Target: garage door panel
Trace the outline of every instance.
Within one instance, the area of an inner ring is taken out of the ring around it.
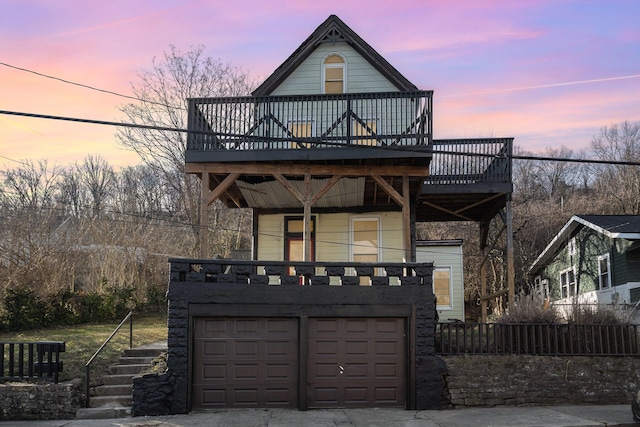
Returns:
[[[297,407],[298,389],[298,333],[297,319],[237,318],[211,319],[207,318],[196,318],[194,324],[192,405],[194,409],[202,409],[224,407]]]
[[[308,404],[310,408],[343,407],[388,406],[404,407],[406,399],[405,321],[401,318],[345,318],[343,319],[309,319],[308,337],[309,335],[307,368],[308,374]],[[334,335],[331,340],[326,338],[329,330]]]

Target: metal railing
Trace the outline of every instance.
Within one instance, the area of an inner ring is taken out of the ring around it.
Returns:
[[[640,356],[638,325],[628,324],[520,324],[451,322],[438,324],[436,334],[436,351],[442,355],[463,354],[513,354],[591,356]]]
[[[408,92],[358,93],[327,95],[304,95],[286,96],[199,98],[189,99],[187,150],[247,150],[252,149],[273,150],[309,148],[334,148],[352,144],[382,146],[404,146],[429,145],[432,140],[432,91],[427,91]]]
[[[64,366],[60,360],[60,353],[65,351],[65,342],[51,341],[39,341],[37,342],[0,342],[0,356],[2,360],[0,375],[1,380],[49,379],[53,378],[54,383],[58,383],[59,374]]]
[[[86,390],[85,407],[89,408],[90,402],[90,367],[93,362],[111,340],[127,321],[129,321],[129,348],[132,348],[133,342],[133,312],[129,312],[121,322],[110,335],[101,346],[93,355],[85,365],[86,373]]]
[[[425,184],[459,185],[481,183],[511,183],[512,175],[512,158],[513,140],[509,138],[485,138],[487,139],[433,140],[433,155],[430,165],[430,173],[425,179]]]

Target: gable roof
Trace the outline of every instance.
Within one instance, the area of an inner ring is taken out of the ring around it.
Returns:
[[[253,92],[253,96],[268,96],[322,43],[346,42],[374,67],[379,72],[401,91],[409,92],[418,90],[418,88],[408,80],[340,19],[335,15],[331,15],[292,53],[290,57],[286,60]]]
[[[557,235],[556,235],[533,263],[529,270],[530,274],[534,273],[544,266],[547,262],[569,238],[578,227],[587,227],[599,233],[614,239],[618,238],[632,240],[640,240],[640,215],[574,215],[563,227]]]

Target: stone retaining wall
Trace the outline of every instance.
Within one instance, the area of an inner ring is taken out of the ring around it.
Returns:
[[[0,396],[1,420],[34,420],[67,419],[75,418],[76,412],[80,406],[81,394],[80,388],[81,380],[77,379],[70,381],[56,384],[50,383],[6,383],[0,384]]]
[[[566,357],[507,355],[496,356],[482,355],[463,355],[461,356],[443,356],[448,372],[445,376],[451,403],[455,407],[512,405],[517,406],[600,404],[626,404],[631,402],[633,391],[640,389],[640,359],[625,357]]]

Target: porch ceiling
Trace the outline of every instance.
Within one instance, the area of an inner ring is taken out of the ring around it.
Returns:
[[[301,208],[301,204],[294,195],[276,180],[254,183],[238,180],[236,184],[249,208]],[[318,208],[347,207],[364,206],[365,177],[358,178],[343,178],[336,183],[313,205]],[[310,179],[311,193],[316,194],[329,183],[331,179]],[[305,193],[305,182],[301,180],[290,180],[291,185],[301,193]]]

